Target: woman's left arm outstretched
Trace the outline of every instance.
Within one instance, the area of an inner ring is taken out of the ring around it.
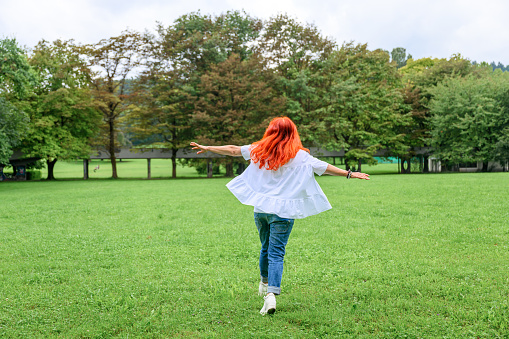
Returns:
[[[369,174],[367,174],[359,172],[351,172],[344,170],[341,169],[329,164],[326,169],[325,174],[327,174],[337,176],[343,176],[348,177],[349,172],[350,173],[350,177],[348,178],[354,178],[361,179],[370,180]]]
[[[195,147],[191,148],[194,149],[198,149],[200,150],[196,153],[199,154],[204,153],[208,151],[218,154],[222,155],[233,156],[238,156],[236,157],[242,156],[241,150],[240,146],[231,145],[221,146],[207,146],[201,145],[195,142],[191,142],[190,145]]]

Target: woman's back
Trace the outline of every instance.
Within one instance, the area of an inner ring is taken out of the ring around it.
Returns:
[[[299,219],[322,212],[331,208],[330,204],[320,187],[314,178],[314,174],[321,175],[326,171],[328,164],[311,156],[305,151],[299,150],[294,158],[290,160],[276,170],[269,170],[265,168],[261,168],[251,159],[250,146],[241,146],[242,156],[247,160],[251,160],[250,165],[243,174],[232,180],[227,186],[234,195],[238,198],[241,203],[254,206],[255,212],[272,213],[284,218]]]

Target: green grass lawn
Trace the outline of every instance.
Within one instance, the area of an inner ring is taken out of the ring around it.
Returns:
[[[148,171],[146,159],[126,159],[121,161],[117,161],[117,170],[119,178],[147,178]],[[84,168],[83,161],[60,161],[56,163],[54,171],[55,178],[62,179],[83,178],[83,172]],[[89,179],[103,179],[112,177],[111,164],[110,160],[91,160],[89,163]],[[151,159],[151,178],[167,178],[171,177],[172,166],[170,159]],[[194,168],[180,165],[177,168],[177,175],[180,177],[206,177],[206,175],[199,175]],[[42,173],[42,178],[47,178],[47,169],[43,168]],[[93,170],[99,165],[99,169]]]
[[[126,159],[121,161],[117,161],[117,170],[120,178],[147,178],[147,159]],[[83,161],[57,161],[54,170],[54,175],[56,179],[78,179],[83,178]],[[91,160],[89,163],[89,179],[100,179],[111,178],[112,174],[111,169],[111,164],[109,160]],[[167,178],[171,177],[171,159],[151,159],[151,178]],[[391,174],[398,173],[398,163],[382,164],[372,166],[364,165],[361,171],[371,174]],[[198,173],[193,167],[183,166],[179,164],[177,167],[177,177],[184,178],[207,177]],[[41,171],[42,180],[47,177],[47,168],[43,168]],[[12,173],[12,168],[6,168],[5,173]],[[336,165],[344,169],[345,165]],[[328,160],[331,164],[333,159],[323,159]],[[224,167],[221,176],[225,173]],[[98,165],[100,168],[94,171]]]
[[[258,313],[264,301],[257,294],[259,277],[258,264],[259,242],[252,215],[252,207],[241,205],[225,187],[227,178],[160,180],[76,180],[0,183],[0,338],[157,338],[180,337],[203,338],[274,338],[367,337],[412,338],[424,337],[469,338],[509,337],[509,236],[508,173],[474,173],[470,174],[373,175],[371,181],[349,180],[338,177],[322,177],[318,180],[334,209],[296,222],[287,249],[281,295],[274,316],[262,316]]]

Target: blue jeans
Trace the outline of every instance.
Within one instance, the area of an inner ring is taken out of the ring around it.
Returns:
[[[281,284],[283,269],[283,261],[285,253],[285,248],[289,238],[294,223],[294,219],[289,219],[281,218],[274,214],[254,213],[255,224],[258,230],[261,243],[261,248],[259,262],[260,272],[262,281],[268,284],[268,293],[273,293],[277,295],[281,294]]]

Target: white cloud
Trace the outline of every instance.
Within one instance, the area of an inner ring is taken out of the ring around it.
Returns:
[[[53,40],[58,38],[73,39],[82,43],[93,43],[105,38],[117,35],[126,28],[142,31],[154,29],[158,20],[167,26],[181,15],[198,10],[205,14],[219,14],[228,10],[244,10],[251,15],[264,20],[278,13],[287,13],[303,22],[313,23],[327,36],[334,38],[339,44],[353,40],[359,43],[367,43],[370,49],[380,48],[391,50],[395,47],[404,47],[416,58],[432,56],[442,58],[457,53],[476,61],[499,61],[509,65],[509,21],[505,17],[509,10],[509,4],[503,0],[430,0],[426,1],[396,0],[327,0],[319,1],[297,0],[217,0],[213,2],[205,0],[47,0],[0,0],[0,35],[17,38],[23,45],[34,46],[40,39]]]

